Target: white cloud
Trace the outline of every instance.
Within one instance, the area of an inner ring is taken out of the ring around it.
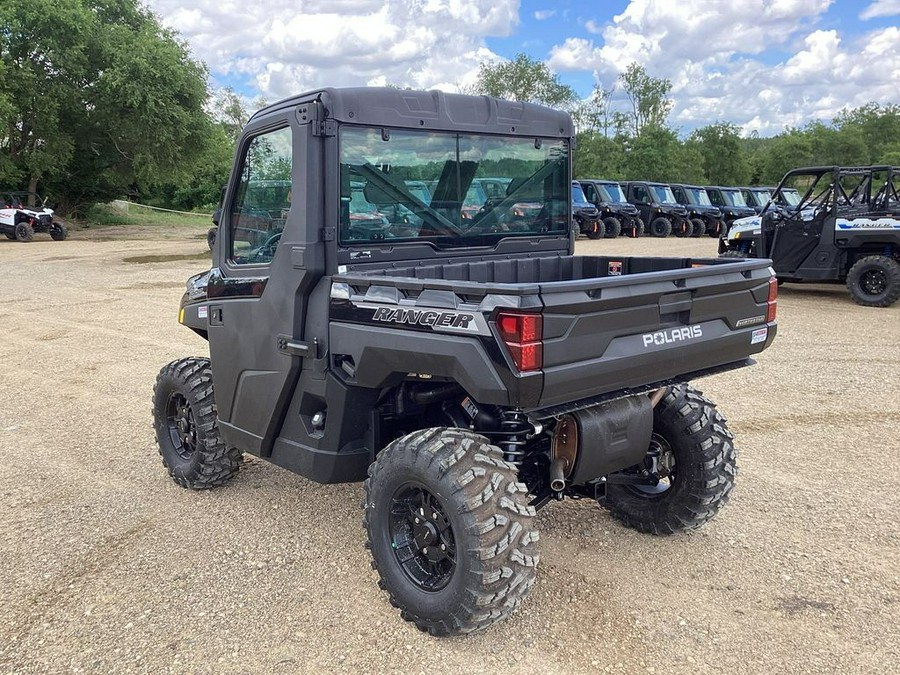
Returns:
[[[484,46],[486,37],[509,35],[518,24],[519,0],[303,0],[274,0],[261,4],[245,4],[230,0],[148,0],[151,7],[167,25],[177,30],[189,43],[195,56],[209,65],[214,81],[228,78],[246,81],[270,101],[317,87],[379,84],[452,89],[472,82],[481,61],[498,58]]]
[[[536,20],[541,21],[548,19],[552,17],[556,14],[556,10],[536,10],[533,15]]]
[[[879,17],[887,17],[900,15],[900,0],[875,0],[858,15],[861,20],[868,20]]]
[[[674,107],[671,121],[688,129],[722,119],[742,125],[746,133],[755,130],[764,135],[778,133],[786,126],[801,125],[815,118],[830,119],[842,108],[859,106],[873,100],[883,102],[895,100],[900,85],[900,61],[884,57],[895,52],[900,41],[900,28],[889,27],[846,41],[837,30],[814,30],[817,19],[827,11],[833,0],[744,0],[740,3],[722,3],[705,0],[682,0],[676,4],[661,0],[634,0],[606,26],[591,25],[589,29],[601,39],[569,38],[552,48],[548,65],[559,71],[590,70],[608,88],[631,61],[645,66],[649,75],[671,79]],[[774,64],[760,55],[774,48],[791,55]]]

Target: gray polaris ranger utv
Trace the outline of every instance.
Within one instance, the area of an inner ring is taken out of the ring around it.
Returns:
[[[184,358],[162,368],[154,390],[154,424],[163,462],[176,483],[195,490],[220,485],[237,473],[242,453],[250,453],[318,482],[364,481],[364,527],[381,586],[405,619],[436,636],[484,629],[512,612],[533,584],[539,559],[535,509],[563,497],[596,499],[628,526],[659,535],[694,529],[713,517],[728,499],[734,483],[735,450],[724,419],[688,380],[746,365],[775,338],[776,283],[765,260],[573,256],[575,232],[571,225],[571,120],[566,114],[527,103],[396,89],[323,89],[274,104],[253,115],[241,137],[219,224],[212,269],[189,279],[179,320],[209,341],[210,358]],[[505,186],[474,212],[464,210],[470,186],[484,176]],[[262,181],[291,181],[292,191],[267,203],[245,204],[253,186]]]

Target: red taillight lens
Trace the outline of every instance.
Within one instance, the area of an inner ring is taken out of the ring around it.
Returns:
[[[538,370],[542,368],[542,316],[538,314],[518,314],[502,312],[497,316],[496,324],[502,340],[519,371],[524,372]]]
[[[776,277],[772,277],[769,281],[769,285],[767,301],[767,312],[766,321],[771,322],[775,321],[777,312],[777,298],[778,286]]]

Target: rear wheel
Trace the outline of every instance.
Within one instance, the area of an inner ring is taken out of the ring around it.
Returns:
[[[853,265],[848,273],[846,283],[851,296],[855,302],[863,306],[876,307],[888,307],[900,299],[900,263],[886,256],[875,255],[862,258]]]
[[[719,257],[726,258],[745,258],[747,257],[745,253],[741,251],[737,250],[727,250],[720,254]]]
[[[596,240],[602,238],[604,233],[604,226],[600,220],[596,218],[596,220],[591,221],[585,233],[590,239]]]
[[[185,358],[168,364],[160,372],[154,387],[153,400],[154,425],[160,454],[164,465],[175,482],[184,487],[194,489],[206,489],[224,484],[238,472],[242,457],[239,449],[227,447],[220,436],[209,360],[204,358]]]
[[[5,233],[6,238],[10,240],[15,241],[16,239],[16,234],[14,233]]]
[[[723,225],[721,221],[714,221],[709,227],[706,232],[709,237],[715,238],[719,237],[722,231]]]
[[[20,221],[15,227],[15,239],[20,242],[30,242],[33,240],[34,232],[30,224],[24,221]]]
[[[369,468],[369,477],[365,483],[364,524],[380,587],[388,593],[391,604],[400,609],[401,617],[433,635],[443,636],[480,630],[506,617],[517,607],[535,581],[538,533],[534,528],[535,509],[528,505],[527,488],[518,481],[515,467],[503,460],[500,450],[481,436],[463,429],[435,428],[412,433],[388,445]]]
[[[712,518],[727,503],[734,486],[736,463],[733,437],[713,403],[704,397],[701,392],[686,384],[670,388],[655,409],[652,439],[643,464],[627,469],[626,473],[655,476],[660,481],[656,486],[611,484],[607,488],[606,506],[614,516],[628,526],[641,532],[664,535],[697,529]]]
[[[608,238],[617,238],[621,233],[621,223],[617,217],[609,216],[603,219],[604,232],[604,236]]]
[[[668,237],[672,232],[672,223],[668,218],[662,217],[658,217],[650,223],[650,232],[655,237]]]
[[[58,222],[54,222],[51,227],[49,232],[52,239],[56,241],[62,241],[66,239],[68,235],[68,231],[64,224]]]
[[[646,227],[644,221],[639,217],[635,217],[633,224],[633,237],[639,237],[643,236],[646,232]]]

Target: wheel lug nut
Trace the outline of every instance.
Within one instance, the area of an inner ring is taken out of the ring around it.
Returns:
[[[440,547],[441,550],[444,551],[446,550],[446,548],[445,544],[441,544]]]
[[[425,547],[422,549],[422,553],[425,555],[427,555],[428,551],[427,547]]]
[[[432,520],[436,520],[437,519],[437,515],[436,513],[432,513]]]
[[[414,521],[416,524],[420,523],[420,520],[417,516],[414,520]]]

